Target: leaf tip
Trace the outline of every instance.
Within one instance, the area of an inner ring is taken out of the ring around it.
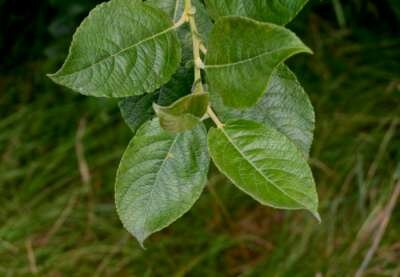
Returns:
[[[144,246],[144,243],[145,239],[141,239],[137,238],[137,240],[140,246],[144,251],[148,249]]]
[[[311,211],[311,212],[314,217],[318,222],[320,225],[322,222],[322,220],[320,215],[318,211]]]
[[[312,55],[314,55],[314,52],[311,48],[307,47],[306,48],[306,53]]]
[[[46,76],[47,77],[52,80],[53,80],[55,73],[47,73]]]
[[[54,73],[49,73],[45,75],[52,81],[57,84],[63,85],[59,82],[58,75],[58,71]]]
[[[128,232],[132,234],[136,239],[140,246],[143,250],[146,250],[146,248],[144,244],[145,240],[151,235],[143,230],[137,231],[139,230],[133,231],[134,230],[130,231],[128,229]]]

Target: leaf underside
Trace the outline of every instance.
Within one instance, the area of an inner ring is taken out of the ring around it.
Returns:
[[[249,107],[257,103],[266,90],[271,76],[276,67],[290,57],[298,53],[305,52],[311,53],[308,47],[306,47],[296,35],[284,27],[268,23],[262,23],[246,18],[234,16],[232,17],[223,17],[217,21],[213,30],[210,35],[209,44],[206,60],[206,72],[210,91],[220,94],[225,105],[238,108],[244,108]]]
[[[309,0],[245,0],[247,1],[239,0],[205,0],[207,7],[214,19],[217,19],[222,16],[228,16],[232,15],[249,17],[259,21],[269,22],[281,25],[284,25],[288,23],[295,17],[308,1]]]
[[[210,154],[217,167],[239,188],[261,203],[272,207],[284,209],[307,209],[318,218],[318,198],[312,174],[310,169],[302,154],[292,142],[279,132],[274,129],[249,120],[235,120],[229,122],[222,128],[211,128],[208,137],[208,145]]]
[[[112,0],[97,6],[81,24],[74,36],[67,59],[59,71],[49,76],[55,82],[82,94],[100,97],[122,97],[138,95],[152,92],[167,82],[178,67],[181,59],[181,47],[173,23],[164,12],[157,8],[148,5],[139,0]]]
[[[167,132],[161,128],[158,120],[155,119],[144,124],[130,143],[122,158],[117,174],[115,190],[117,211],[124,226],[130,233],[136,237],[141,244],[149,235],[160,230],[169,225],[188,211],[199,197],[207,181],[209,158],[207,150],[207,135],[205,127],[201,124],[189,131],[177,134]]]
[[[259,102],[254,106],[248,109],[240,110],[225,106],[217,93],[211,93],[211,99],[213,107],[223,121],[239,118],[248,119],[273,127],[285,135],[297,145],[308,158],[313,139],[313,134],[315,126],[315,116],[313,107],[306,93],[294,74],[286,65],[282,64],[277,67],[273,73],[267,90]]]

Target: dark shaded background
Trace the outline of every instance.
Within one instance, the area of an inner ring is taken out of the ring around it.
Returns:
[[[311,160],[320,195],[323,223],[318,225],[304,213],[278,211],[261,206],[235,189],[220,175],[212,175],[204,194],[193,210],[172,226],[148,240],[146,252],[124,231],[116,216],[113,200],[113,181],[119,159],[131,136],[121,119],[115,101],[83,97],[52,84],[44,74],[54,72],[65,58],[72,35],[79,23],[98,1],[82,0],[12,1],[0,0],[0,187],[0,276],[93,276],[352,276],[366,260],[365,256],[374,241],[379,239],[379,228],[384,230],[382,239],[368,264],[363,270],[366,276],[400,276],[400,212],[392,204],[398,202],[395,192],[400,176],[400,1],[345,0],[312,1],[290,26],[315,52],[315,56],[298,56],[288,62],[308,91],[316,109],[317,128]]]

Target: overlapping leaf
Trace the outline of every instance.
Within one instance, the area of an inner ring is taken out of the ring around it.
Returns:
[[[149,235],[162,229],[170,224],[187,212],[199,197],[206,183],[209,161],[206,143],[207,139],[205,125],[200,125],[189,131],[177,134],[169,133],[161,128],[158,120],[154,119],[141,127],[130,143],[122,159],[118,170],[116,182],[116,202],[118,214],[126,229],[137,238],[141,244]]]
[[[214,128],[210,130],[208,138],[208,145],[210,153],[216,165],[235,185],[261,203],[272,207],[286,209],[307,209],[319,219],[318,210],[318,198],[312,174],[308,165],[299,149],[285,136],[273,128],[248,120],[237,120],[227,122],[224,128]]]
[[[182,67],[176,72],[168,83],[160,88],[158,91],[150,94],[146,94],[139,96],[126,97],[119,102],[121,114],[126,123],[134,133],[135,133],[140,126],[147,121],[152,119],[155,115],[153,107],[153,103],[165,106],[171,105],[174,102],[192,92],[191,91],[193,80],[193,68],[188,68]]]
[[[233,15],[249,17],[260,21],[269,22],[281,25],[285,25],[295,17],[308,1],[309,0],[205,0],[208,9],[214,18],[217,19],[222,16],[226,16]]]
[[[215,28],[208,37],[213,24],[200,0],[191,0],[198,31],[189,30],[189,24],[184,24],[177,35],[178,22],[183,13],[185,0],[112,0],[95,8],[83,22],[75,34],[68,57],[60,70],[50,76],[54,81],[83,94],[100,97],[126,97],[119,103],[122,114],[135,135],[124,154],[118,170],[115,188],[117,211],[126,229],[136,237],[141,244],[147,237],[169,225],[188,211],[199,197],[206,183],[209,163],[208,150],[219,169],[238,187],[263,204],[278,208],[310,210],[318,219],[318,199],[311,171],[305,159],[311,145],[314,116],[311,104],[293,73],[282,63],[292,55],[302,52],[311,52],[292,32],[276,24],[287,24],[299,11],[308,0],[248,0],[206,0],[209,10],[217,20]],[[207,141],[207,130],[201,122],[209,104],[208,94],[201,91],[190,95],[193,83],[193,69],[188,68],[192,59],[192,36],[207,45],[206,65],[207,85],[213,96],[213,106],[226,125],[211,129]],[[181,40],[184,48],[183,67],[171,78],[181,63]],[[159,118],[151,120],[155,110]],[[231,120],[238,117],[255,120]],[[234,108],[249,108],[242,111]]]
[[[161,106],[154,103],[153,106],[156,113],[160,120],[161,127],[168,131],[176,133],[191,129],[201,122],[202,117],[204,116],[207,110],[209,98],[208,93],[197,93],[188,95],[178,100],[169,106]]]
[[[164,106],[170,105],[177,100],[186,95],[192,93],[193,80],[194,78],[193,67],[181,67],[176,73],[168,83],[159,89],[159,97],[157,103]]]
[[[315,123],[315,117],[312,105],[307,95],[294,74],[286,65],[282,64],[273,73],[266,93],[256,105],[248,109],[242,110],[231,108],[223,105],[222,100],[216,93],[212,93],[211,96],[213,107],[223,121],[239,118],[250,119],[275,128],[292,140],[303,152],[306,158],[308,157],[312,142]]]
[[[146,94],[141,96],[134,96],[125,98],[119,102],[119,106],[121,114],[129,128],[130,128],[134,134],[139,128],[143,124],[154,117],[154,112],[152,108],[153,103],[157,100],[159,94],[155,93],[150,94]]]
[[[181,58],[181,47],[172,22],[164,12],[157,8],[148,5],[139,0],[110,0],[112,1],[97,6],[83,22],[74,35],[69,54],[63,66],[57,73],[49,75],[55,82],[70,88],[82,94],[101,97],[120,97],[138,95],[152,92],[168,81],[179,65]]]
[[[223,17],[217,21],[210,36],[208,52],[206,58],[206,69],[208,82],[210,91],[220,94],[225,105],[240,108],[244,108],[249,107],[257,103],[266,90],[268,86],[270,78],[275,68],[285,60],[295,54],[303,52],[311,52],[294,33],[283,27],[268,23],[262,23],[249,19],[235,16],[233,17]]]

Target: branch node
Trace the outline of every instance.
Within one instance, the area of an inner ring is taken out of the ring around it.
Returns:
[[[195,61],[195,63],[196,67],[202,69],[202,70],[205,69],[205,65],[201,59],[200,57],[197,57]]]

